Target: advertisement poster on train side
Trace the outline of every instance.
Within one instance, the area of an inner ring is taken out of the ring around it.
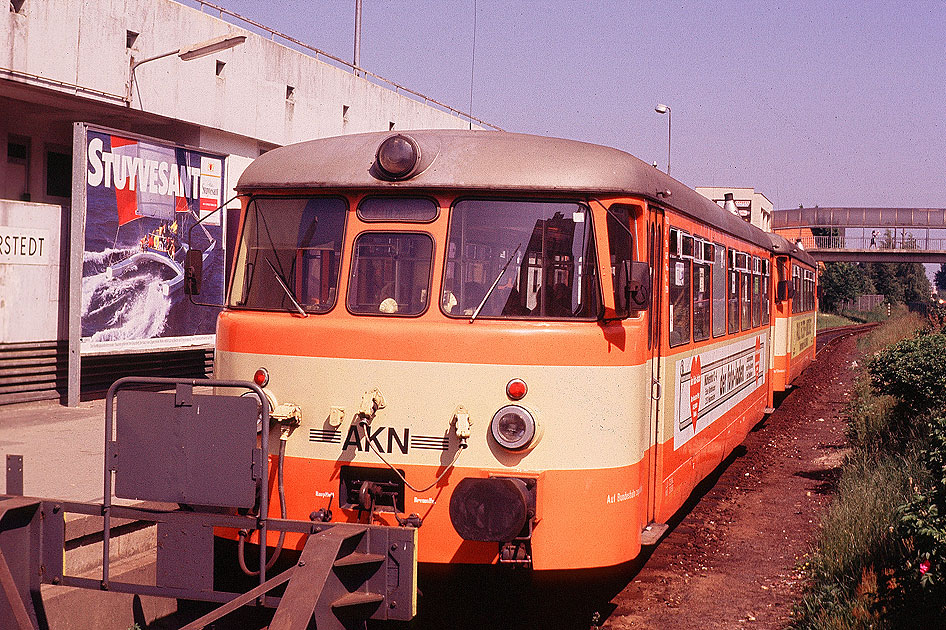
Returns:
[[[677,384],[675,393],[674,430],[674,450],[678,449],[748,397],[755,389],[765,386],[768,367],[767,335],[757,335],[726,346],[706,351],[677,361],[675,367]]]
[[[792,328],[792,357],[793,359],[809,348],[814,344],[816,326],[814,313],[811,316],[793,321]]]
[[[86,200],[81,309],[81,351],[86,354],[119,351],[175,348],[213,343],[217,308],[193,305],[183,290],[185,256],[190,247],[202,251],[203,265],[200,301],[222,303],[224,279],[224,242],[219,212],[212,213],[223,201],[224,156],[88,127],[85,145]]]

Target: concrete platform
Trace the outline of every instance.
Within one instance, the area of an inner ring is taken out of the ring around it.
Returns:
[[[105,406],[104,399],[81,403],[77,408],[64,407],[56,401],[46,401],[0,406],[0,460],[3,477],[0,491],[6,488],[6,454],[18,454],[24,456],[24,496],[51,497],[77,501],[102,501],[104,477],[104,422]]]
[[[0,406],[0,467],[3,477],[0,481],[0,493],[6,488],[6,454],[15,454],[24,456],[23,495],[86,502],[98,503],[103,500],[104,478],[105,400],[84,402],[76,408],[63,407],[55,400]],[[136,624],[144,628],[155,620],[174,614],[178,608],[177,600],[45,585],[41,589],[50,630],[127,630]],[[123,532],[112,538],[110,570],[114,580],[155,584],[155,526],[135,528],[120,520],[114,524]],[[102,521],[100,517],[67,515],[65,569],[68,574],[83,577],[101,576],[102,543]],[[116,499],[115,503],[132,503]]]

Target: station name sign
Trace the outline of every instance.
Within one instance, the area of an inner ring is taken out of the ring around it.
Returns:
[[[7,226],[0,226],[0,264],[49,265],[49,247],[50,239],[48,231],[44,230]]]

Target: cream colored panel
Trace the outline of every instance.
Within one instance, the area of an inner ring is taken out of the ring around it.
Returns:
[[[789,329],[788,324],[788,319],[784,318],[773,318],[774,326],[774,334],[772,346],[772,356],[785,356],[788,352],[788,333]]]
[[[216,357],[216,378],[249,380],[258,367],[266,367],[271,376],[268,388],[280,403],[295,403],[303,409],[303,424],[288,440],[287,455],[363,463],[381,463],[377,453],[367,451],[367,442],[393,464],[447,465],[451,462],[459,444],[451,423],[459,405],[467,410],[473,426],[468,449],[461,454],[457,466],[524,470],[609,468],[638,462],[646,449],[650,391],[648,366],[623,367],[478,365],[256,355],[219,351]],[[520,404],[532,412],[539,426],[539,438],[528,452],[510,452],[496,445],[488,432],[493,413],[512,402],[505,395],[506,384],[513,378],[523,378],[529,390]],[[369,437],[352,423],[366,393],[378,389],[385,404],[372,419]]]
[[[758,388],[765,387],[768,370],[768,334],[760,333],[723,347],[707,350],[675,362],[676,383],[673,390],[675,395],[674,436],[674,451],[729,412]]]
[[[815,315],[810,313],[803,316],[792,318],[791,325],[792,334],[791,355],[793,359],[809,348],[814,344],[816,329]]]

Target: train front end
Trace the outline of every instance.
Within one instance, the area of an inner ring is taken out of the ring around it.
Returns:
[[[516,169],[515,150],[536,148],[513,134],[496,134],[486,143],[477,132],[373,134],[306,143],[267,154],[247,170],[240,182],[244,211],[227,304],[217,326],[216,378],[256,380],[271,398],[276,439],[271,439],[270,515],[418,527],[418,561],[439,564],[515,564],[545,571],[609,567],[636,557],[646,516],[649,397],[651,377],[647,362],[645,317],[623,304],[623,261],[640,260],[633,211],[578,191],[554,191],[547,176],[528,174],[490,180],[489,172]],[[292,168],[305,169],[305,159],[326,165],[313,181],[293,179]],[[476,156],[476,147],[498,145],[507,163]],[[284,545],[298,550],[305,541],[290,535]]]

